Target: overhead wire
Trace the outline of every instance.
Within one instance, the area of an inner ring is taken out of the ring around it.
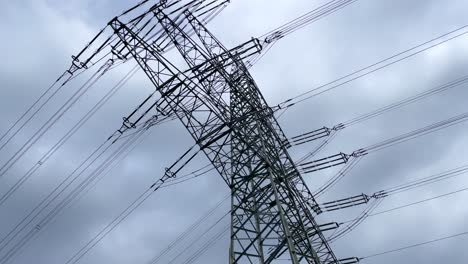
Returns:
[[[148,188],[144,191],[134,200],[120,213],[83,246],[70,258],[68,260],[66,264],[76,263],[78,262],[103,239],[127,218],[131,214],[145,202],[149,197],[163,186],[166,180],[172,178],[176,177],[180,170],[188,164],[201,150],[197,150],[193,153],[192,153],[196,145],[195,145],[190,148],[166,170],[165,174]],[[181,163],[182,163],[176,171],[171,171],[171,169]]]
[[[424,42],[386,58],[345,75],[332,81],[326,83],[283,101],[278,104],[277,110],[288,108],[324,93],[332,90],[382,69],[414,56],[452,40],[467,34],[468,32],[468,25],[464,25],[456,29]]]
[[[319,153],[331,142],[334,140],[337,135],[338,131],[333,131],[329,137],[325,139],[321,140],[323,141],[311,151],[300,157],[296,162],[296,164],[302,163],[317,155]]]
[[[8,246],[11,243],[34,221],[34,219],[38,217],[43,210],[49,206],[58,196],[57,194],[54,198],[49,201],[48,200],[67,182],[63,181],[56,188],[35,207],[32,211],[13,227],[0,241],[0,252],[4,251]],[[0,263],[6,263],[10,259],[17,253],[19,249],[25,245],[25,241],[29,239],[33,236],[33,232],[35,228],[31,231],[18,242],[4,255],[0,259]],[[96,149],[89,157],[89,159],[100,151],[102,152],[96,157],[96,159],[100,157],[110,146],[104,148],[106,144],[104,143]],[[68,180],[73,174],[71,174],[65,179]],[[89,160],[87,158],[86,162]]]
[[[467,75],[445,84],[420,93],[416,95],[412,96],[365,114],[359,116],[348,121],[341,123],[346,127],[348,127],[375,117],[384,113],[420,100],[465,83],[468,81],[468,75]],[[313,150],[300,158],[296,163],[297,164],[303,163],[313,157],[335,138],[337,131],[333,131],[329,138],[324,140]],[[346,167],[346,171],[340,171],[327,181],[317,192],[318,195],[323,192],[332,187],[350,171]],[[427,127],[429,133],[434,126],[440,126],[445,124],[442,128],[457,124],[457,123],[465,121],[466,115],[464,114],[446,121],[447,122],[436,123],[436,125]],[[406,138],[411,135],[415,136],[424,131],[417,130],[401,138],[399,136],[388,141],[381,142],[391,147],[391,143],[396,144],[410,139]],[[376,147],[364,148],[369,151],[373,149],[377,150],[377,148],[380,144],[374,146]],[[386,147],[383,144],[381,148]]]
[[[0,138],[0,142],[21,122],[33,109],[46,95],[48,93],[49,93],[52,88],[59,82],[63,75],[62,75],[39,96],[33,103],[7,130]],[[0,150],[2,150],[7,143],[15,136],[16,136],[17,132],[15,132],[5,143],[0,146]],[[23,127],[21,127],[17,130],[19,130]]]
[[[383,198],[391,196],[420,187],[421,187],[454,177],[468,172],[468,165],[462,166],[415,180],[413,180],[407,183],[398,185],[394,187],[384,189],[376,193],[379,196],[371,196],[371,198],[375,197],[372,204],[371,204],[357,217],[352,220],[342,222],[339,224],[348,224],[346,228],[337,233],[338,232],[333,233],[329,238],[331,243],[342,237],[353,230],[369,217],[416,205],[458,193],[468,190],[468,188],[463,188],[458,190],[428,198],[418,201],[381,211],[376,213],[372,213],[379,205]],[[381,201],[377,204],[375,201]]]
[[[468,230],[467,232],[463,232],[457,233],[452,235],[439,238],[426,241],[406,246],[377,253],[358,258],[360,262],[361,261],[380,256],[398,252],[413,248],[420,247],[425,245],[432,244],[442,241],[451,239],[468,235]],[[291,261],[291,259],[287,258],[283,258],[285,259],[277,259],[275,260],[287,261]]]
[[[394,110],[408,105],[438,94],[448,90],[459,86],[468,82],[468,74],[440,86],[435,87],[417,94],[403,99],[399,101],[385,106],[364,114],[343,122],[343,124],[347,127],[354,125],[381,115],[386,112]]]
[[[446,193],[428,198],[405,204],[388,209],[387,209],[373,213],[368,215],[369,217],[378,215],[383,214],[394,211],[420,204],[430,201],[442,198],[456,194],[463,192],[468,191],[468,188],[463,188],[457,190]]]
[[[62,106],[30,137],[26,141],[0,168],[0,178],[4,176],[6,173],[35,143],[41,139],[50,128],[61,119],[66,112],[97,82],[103,75],[107,70],[105,68],[101,68],[93,74]]]
[[[153,192],[151,189],[147,189],[139,195],[128,207],[109,223],[94,237],[89,241],[69,259],[66,262],[66,264],[75,263],[79,262],[88,252],[92,249],[105,237],[113,230],[142,204],[150,197]]]
[[[282,36],[284,36],[293,32],[298,29],[307,25],[311,22],[314,22],[317,16],[317,14],[321,15],[336,11],[337,9],[354,2],[357,0],[332,0],[294,19],[260,36],[260,38],[267,38],[275,35],[275,33],[280,32]]]
[[[384,189],[378,192],[382,198],[394,195],[399,194],[406,191],[412,190],[415,188],[421,187],[454,177],[463,174],[467,173],[468,167],[464,166],[461,167],[425,177],[402,184],[395,188],[395,187]],[[468,190],[468,188],[464,188],[453,191],[414,202],[407,204],[395,207],[390,209],[367,215],[368,216],[373,216],[404,208],[422,203],[433,200],[441,198],[455,194],[466,191]],[[343,222],[344,223],[351,222],[355,220],[352,220]]]
[[[61,76],[38,97],[33,103],[10,127],[2,136],[0,139],[0,143],[4,138],[6,138],[9,133],[24,119],[31,113],[31,114],[19,127],[17,130],[12,133],[0,147],[0,151],[15,137],[18,135],[18,134],[45,106],[51,100],[59,93],[69,81],[79,76],[82,72],[77,73],[79,74],[72,75],[57,87],[50,95],[46,97],[46,96],[67,74],[66,70]],[[44,97],[45,101],[39,104]],[[95,65],[96,64],[92,64],[88,69]],[[38,107],[33,112],[33,110],[37,105]],[[99,61],[103,59],[102,57]],[[101,70],[99,68],[98,72]]]
[[[46,197],[26,216],[0,241],[0,252],[4,250],[11,243],[49,207],[75,182],[85,173],[87,169],[91,167],[113,144],[109,144],[110,138],[99,147],[71,173]],[[138,137],[136,134],[134,138],[129,138],[123,143],[84,179],[57,204],[39,221],[37,225],[33,226],[29,232],[18,242],[0,259],[0,263],[6,262],[23,246],[35,235],[41,230],[53,219],[88,186],[107,168],[111,165],[113,161],[134,143],[142,133]],[[146,128],[140,131],[145,132]]]
[[[349,120],[339,123],[338,125],[331,129],[324,127],[326,130],[333,132],[349,127],[368,120],[382,115],[387,112],[395,110],[416,102],[429,98],[431,96],[437,95],[443,92],[460,86],[464,84],[468,83],[468,74],[463,76],[439,86],[430,89],[402,99],[396,102],[389,104],[366,113],[360,115]],[[294,146],[316,140],[318,138],[326,136],[326,135],[322,128],[321,130],[315,130],[307,132],[297,136],[291,137],[292,145]],[[308,135],[313,133],[313,136],[317,136],[317,138]],[[317,133],[321,131],[321,134]],[[340,129],[335,129],[337,127]]]
[[[377,151],[382,150],[395,145],[432,133],[445,128],[453,126],[462,122],[468,121],[468,112],[432,124],[403,134],[386,140],[384,140],[361,149],[366,153],[370,154]],[[357,159],[361,160],[362,156],[356,158],[352,158],[341,170],[328,180],[316,190],[315,195],[319,196],[320,195],[335,185],[349,173],[356,165],[354,161]]]
[[[201,248],[197,251],[189,258],[184,262],[182,263],[185,264],[191,263],[194,261],[204,254],[212,245],[220,239],[221,239],[224,234],[230,229],[230,224],[228,224],[220,231],[213,236],[206,242],[205,242]]]
[[[216,169],[214,167],[207,170],[194,175],[189,177],[190,176],[182,177],[178,178],[178,180],[174,179],[172,180],[166,181],[166,184],[162,187],[160,188],[167,188],[167,187],[180,184],[190,180],[192,180],[208,173]]]
[[[459,86],[468,82],[468,75],[466,75],[439,86],[430,89],[405,98],[398,101],[377,109],[363,114],[349,120],[341,123],[332,129],[327,129],[332,132],[316,147],[311,151],[307,153],[296,161],[296,164],[300,164],[305,162],[314,156],[326,147],[329,143],[333,141],[339,131],[347,127],[349,127],[376,117],[388,112],[408,105],[430,97]],[[310,139],[308,135],[310,134],[317,135],[317,130],[304,133],[298,136],[292,137],[288,140],[293,140],[292,146],[295,146],[294,142],[306,143],[315,140],[315,138]],[[339,126],[341,129],[334,129]]]
[[[92,178],[88,177],[85,181],[78,186],[64,199],[37,224],[16,243],[7,253],[7,254],[0,259],[0,263],[6,263],[19,252],[19,250],[23,249],[26,244],[37,238],[39,233],[45,230],[45,229],[55,218],[58,214],[66,208],[70,207],[73,203],[82,198],[81,195],[84,189],[87,193],[91,188],[85,189],[92,182]],[[23,227],[20,231],[24,230]]]
[[[174,262],[190,249],[196,245],[198,245],[198,242],[207,234],[212,230],[226,218],[230,213],[230,211],[228,211],[220,217],[213,223],[203,232],[199,235],[197,235],[196,239],[185,245],[183,249],[178,251],[178,254],[172,258],[166,263],[169,264],[174,263]],[[200,249],[191,256],[188,258],[190,259],[194,257],[195,255],[199,255],[198,251],[203,251],[204,247],[205,248],[210,246],[205,246],[211,244],[210,241],[212,241],[214,236],[215,237],[219,237],[218,236],[217,234],[209,239],[208,240]],[[153,262],[149,264],[155,264],[158,262]],[[222,233],[224,233],[225,229],[224,230],[223,228]]]
[[[313,192],[314,196],[315,197],[319,197],[334,186],[350,172],[357,164],[361,161],[362,157],[357,157],[359,158],[354,158],[352,159],[342,168],[332,177],[329,179],[323,184]]]
[[[459,167],[445,171],[425,177],[411,181],[407,183],[398,185],[384,190],[387,196],[392,195],[411,190],[431,184],[439,182],[443,180],[451,179],[452,178],[463,174],[468,173],[468,164],[463,166]]]
[[[166,255],[185,239],[186,239],[199,227],[211,216],[215,213],[217,209],[219,209],[224,202],[230,198],[230,194],[223,198],[210,209],[191,225],[186,229],[178,236],[164,249],[149,261],[148,264],[154,264],[158,263],[158,259],[159,260]],[[209,231],[204,231],[207,232]]]
[[[26,234],[7,252],[7,254],[0,259],[0,263],[5,263],[14,256],[16,252],[33,239],[50,224],[51,221],[55,219],[58,214],[71,205],[72,202],[76,201],[91,183],[111,165],[112,165],[115,160],[130,147],[134,144],[137,139],[143,135],[146,130],[142,130],[140,135],[127,139],[125,143],[115,150],[113,154],[110,156],[88,176],[69,193],[51,210]],[[9,241],[10,242],[22,231],[28,226],[24,225]],[[31,224],[34,219],[38,216],[38,214],[27,223]],[[60,195],[60,193],[50,201],[48,205]]]
[[[440,130],[446,128],[459,124],[468,120],[468,112],[466,112],[452,117],[432,124],[403,134],[380,142],[370,145],[364,148],[369,153],[381,150],[392,146],[398,144],[432,133]]]
[[[109,100],[119,91],[136,72],[138,66],[135,66],[113,87],[91,108],[71,129],[66,132],[64,136],[57,141],[39,160],[39,161],[32,166],[9,190],[0,197],[0,206],[2,206],[6,200],[8,200],[32,175],[64,145],[85,123]]]
[[[67,75],[67,71],[66,71],[61,75],[47,88],[44,91],[26,110],[4,133],[0,138],[0,142],[8,136],[14,129],[16,127],[20,124],[23,119],[26,119],[22,125],[20,125],[18,129],[17,128],[0,147],[0,151],[30,122],[43,108],[62,88],[70,81],[76,78],[81,75],[84,71],[71,75],[62,83],[59,86],[59,87],[48,96],[46,97],[47,94],[51,92],[54,87]],[[109,55],[109,53],[87,67],[87,70],[91,69],[95,65]],[[45,98],[44,102],[40,103],[43,98]],[[37,105],[37,109],[33,111],[33,110]],[[27,116],[31,113],[31,114],[28,118]]]
[[[387,209],[368,214],[367,217],[370,217],[388,213],[391,212],[409,207],[417,205],[431,201],[446,197],[463,192],[468,191],[468,187],[464,188],[453,191],[439,195],[434,196],[420,200],[414,202],[408,203],[394,207]],[[354,219],[345,221],[342,221],[341,224],[349,223],[355,221],[356,219],[355,217]]]
[[[358,0],[332,0],[290,21],[258,37],[262,42],[262,52],[254,56],[246,62],[249,67],[256,63],[266,55],[277,41],[282,38],[312,23],[327,16],[336,12],[353,3]]]
[[[349,223],[342,229],[341,228],[337,229],[337,232],[336,232],[329,237],[328,240],[331,243],[333,243],[355,230],[358,226],[362,224],[377,207],[381,204],[383,200],[381,199],[377,199],[379,200],[374,200],[361,212],[359,216]]]
[[[468,235],[468,231],[464,232],[457,233],[452,235],[426,241],[406,246],[394,249],[388,250],[382,252],[376,253],[359,258],[361,261],[365,260],[379,256],[386,255],[392,253],[398,252],[413,248],[419,247],[430,244],[459,237]]]

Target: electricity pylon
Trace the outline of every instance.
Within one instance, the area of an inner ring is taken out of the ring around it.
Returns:
[[[205,26],[206,14],[222,5],[227,1],[192,1],[183,5],[178,1],[162,1],[126,24],[117,17],[109,23],[120,43],[112,47],[113,56],[121,60],[134,59],[154,85],[160,97],[150,96],[131,114],[124,119],[122,129],[132,129],[148,112],[155,111],[160,115],[177,117],[187,129],[199,148],[208,158],[231,190],[231,239],[229,253],[229,263],[271,263],[280,256],[289,256],[292,263],[351,263],[348,259],[338,260],[329,246],[320,226],[316,222],[314,218],[321,210],[300,174],[288,152],[288,141],[244,62],[248,58],[261,52],[263,41],[252,39],[232,49],[227,49]],[[176,48],[188,66],[187,70],[182,71],[163,54],[169,44]],[[168,179],[177,173],[167,169],[166,174]],[[161,34],[156,40],[151,36]]]

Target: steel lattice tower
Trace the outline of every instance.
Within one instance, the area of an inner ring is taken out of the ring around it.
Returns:
[[[167,116],[176,116],[188,130],[201,151],[206,155],[231,190],[231,240],[229,252],[229,263],[270,263],[280,256],[289,255],[292,263],[342,263],[334,255],[314,218],[321,211],[288,153],[288,143],[276,119],[243,61],[247,58],[262,51],[262,43],[255,38],[232,49],[226,49],[205,26],[200,16],[193,15],[205,1],[193,1],[166,14],[171,5],[165,2],[155,5],[143,15],[132,20],[132,24],[122,22],[116,17],[109,24],[124,46],[111,52],[118,58],[124,60],[133,58],[152,82],[160,96],[157,100],[147,99],[139,106],[150,105],[143,115],[152,110]],[[175,46],[188,66],[188,70],[181,71],[162,54],[162,47],[146,39],[159,30]],[[137,110],[125,119],[124,128],[133,128],[142,119],[135,117]],[[174,176],[174,172],[168,169],[166,179]]]

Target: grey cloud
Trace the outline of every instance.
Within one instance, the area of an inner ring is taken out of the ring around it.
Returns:
[[[463,1],[374,1],[362,0],[281,40],[251,71],[269,102],[274,104],[401,50],[463,25],[467,3]],[[68,66],[70,59],[108,20],[134,2],[127,1],[71,1],[65,5],[62,1],[7,2],[0,12],[0,29],[9,39],[0,44],[5,62],[0,67],[2,133],[53,79]],[[136,150],[75,205],[69,208],[11,263],[63,263],[142,191],[150,185],[193,141],[180,124],[174,122],[154,129]],[[289,136],[325,125],[330,126],[417,92],[427,89],[465,74],[467,54],[465,37],[356,81],[292,108],[279,120]],[[192,181],[166,189],[157,193],[98,245],[81,263],[144,263],[163,248],[185,228],[228,193],[228,189],[217,174],[213,173]],[[461,124],[368,156],[325,197],[318,201],[373,191],[464,164],[466,160],[466,124]],[[131,111],[153,88],[141,72],[79,131],[50,162],[45,165],[0,211],[0,235],[4,234],[100,143],[119,126],[122,117]],[[468,195],[462,194],[453,197],[370,218],[360,227],[333,245],[339,257],[361,256],[463,231],[468,211],[462,204]],[[466,111],[467,86],[462,86],[430,99],[345,130],[321,155],[350,151]],[[248,1],[236,0],[209,26],[229,47],[259,35],[318,5],[318,1]],[[41,154],[115,82],[121,71],[100,82],[84,100],[80,100],[67,116],[2,180],[1,192],[33,164]],[[433,245],[368,260],[377,263],[464,263],[467,259],[463,237]],[[384,209],[463,187],[468,182],[463,175],[449,181],[431,185],[394,198],[388,198],[377,210]],[[202,263],[226,262],[229,237],[224,237],[197,262]],[[358,208],[321,217],[321,221],[338,221],[350,219],[364,208]],[[304,176],[313,190],[333,171]],[[311,143],[291,152],[296,157],[313,148]],[[202,156],[187,171],[198,168],[207,162]],[[1,160],[5,159],[22,140],[1,154]],[[34,122],[26,131],[32,133],[41,122]],[[229,209],[229,204],[225,202],[217,217]],[[61,100],[72,92],[70,87],[56,101]]]

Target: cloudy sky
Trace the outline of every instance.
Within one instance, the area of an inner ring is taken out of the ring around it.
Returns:
[[[466,13],[468,2],[461,0],[444,1],[428,0],[360,0],[350,6],[279,41],[265,57],[252,68],[252,73],[268,102],[272,105],[415,45],[467,24]],[[4,133],[38,96],[70,65],[70,56],[75,54],[113,17],[137,1],[83,0],[25,0],[4,2],[0,11],[0,29],[4,36],[0,46],[2,62],[0,66],[0,134]],[[173,122],[153,128],[125,160],[121,161],[93,188],[55,218],[12,259],[10,263],[64,263],[154,181],[194,142],[179,123]],[[325,126],[331,126],[390,103],[455,79],[466,74],[468,63],[467,37],[462,37],[293,107],[281,117],[280,122],[288,136]],[[186,183],[163,189],[155,194],[84,257],[79,263],[146,263],[229,193],[219,175],[212,173]],[[323,202],[362,193],[370,193],[435,173],[465,165],[468,152],[467,124],[462,123],[457,125],[366,156],[341,182],[318,201]],[[154,89],[145,77],[139,72],[6,202],[0,206],[0,235],[1,239],[121,124],[122,117],[126,115]],[[468,231],[466,201],[468,192],[455,195],[369,218],[355,230],[331,245],[339,257],[364,256],[461,232]],[[464,85],[344,130],[320,155],[349,152],[467,111],[468,86]],[[295,1],[235,0],[208,26],[229,47],[260,35],[318,6],[326,1],[299,0]],[[131,67],[130,63],[111,73],[98,83],[0,179],[0,195],[4,194],[83,115]],[[466,248],[467,238],[460,237],[435,244],[370,259],[365,263],[465,263],[468,259]],[[466,175],[460,176],[387,198],[376,211],[383,210],[463,188],[468,186]],[[0,162],[5,163],[77,87],[72,85],[65,89],[0,152]],[[226,219],[198,241],[193,240],[229,209],[229,202],[225,202],[194,234],[168,254],[160,263],[167,263],[187,246],[192,245],[172,263],[183,263],[211,236],[222,230],[228,223]],[[228,250],[228,235],[224,234],[220,240],[198,259],[196,263],[226,263]],[[318,217],[321,223],[346,221],[358,215],[364,208],[360,207]],[[337,170],[331,170],[304,176],[311,189],[315,189]],[[292,156],[297,157],[314,148],[312,143],[291,149]],[[203,156],[191,163],[187,173],[208,162]]]

